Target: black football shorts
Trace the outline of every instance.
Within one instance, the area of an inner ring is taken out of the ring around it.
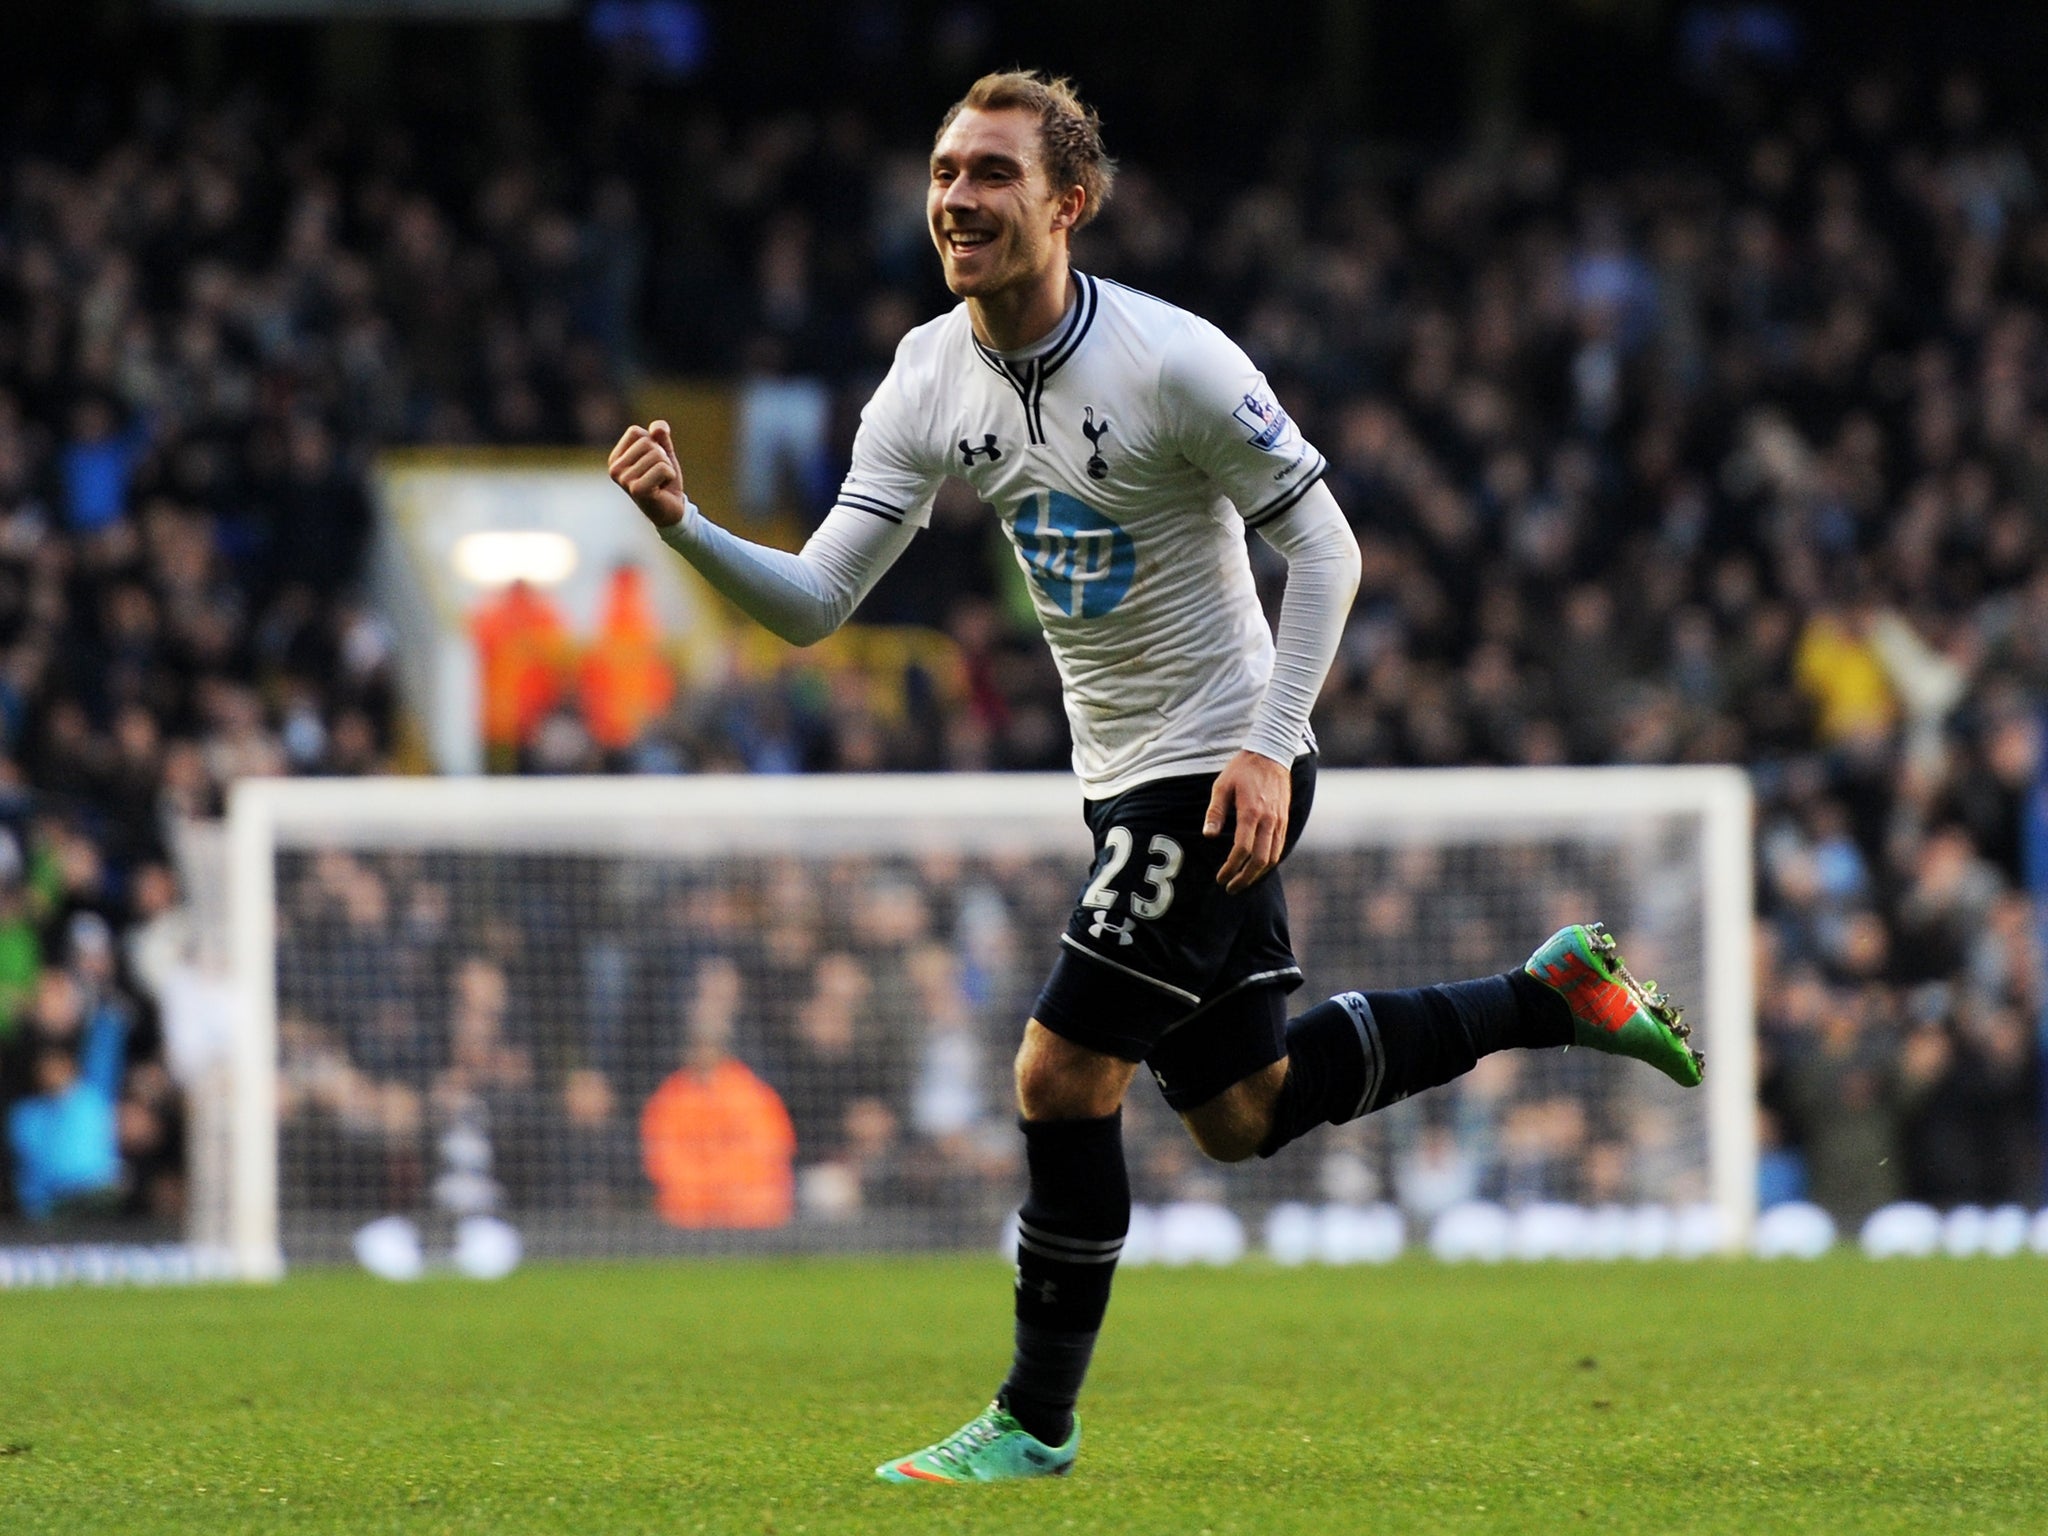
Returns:
[[[1283,997],[1302,982],[1291,946],[1284,893],[1277,869],[1245,892],[1228,894],[1215,879],[1232,846],[1233,827],[1207,838],[1202,829],[1216,775],[1200,774],[1153,780],[1114,797],[1084,804],[1096,851],[1088,880],[1062,936],[1060,953],[1033,1013],[1044,1027],[1088,1049],[1151,1066],[1173,1108],[1192,1108],[1285,1054]],[[1295,760],[1285,850],[1291,852],[1306,823],[1313,799],[1317,759],[1312,751]]]

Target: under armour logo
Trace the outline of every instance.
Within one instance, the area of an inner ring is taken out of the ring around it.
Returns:
[[[1021,1293],[1037,1292],[1041,1303],[1051,1305],[1056,1299],[1057,1283],[1051,1279],[1039,1280],[1027,1280],[1020,1270],[1016,1278],[1015,1289]]]
[[[1108,466],[1099,449],[1100,439],[1111,431],[1111,422],[1106,418],[1097,426],[1091,405],[1084,408],[1084,420],[1081,429],[1090,442],[1092,453],[1086,465],[1086,472],[1092,479],[1101,480],[1107,478]]]
[[[998,447],[998,437],[992,433],[985,433],[982,446],[973,446],[968,438],[962,438],[958,445],[966,466],[972,467],[978,455],[985,455],[992,463],[1000,460],[1002,455]]]
[[[1106,912],[1099,912],[1094,918],[1089,929],[1090,936],[1101,940],[1113,931],[1117,936],[1119,945],[1128,946],[1134,944],[1135,917],[1121,922],[1113,921]]]

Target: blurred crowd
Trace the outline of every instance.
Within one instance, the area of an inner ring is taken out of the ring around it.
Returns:
[[[1331,484],[1360,536],[1365,580],[1316,723],[1327,765],[1735,762],[1749,767],[1759,796],[1762,1075],[1768,1200],[1809,1195],[1851,1220],[1886,1200],[2033,1201],[2040,1195],[2039,958],[2024,855],[2026,803],[2039,770],[2048,627],[2048,225],[2035,124],[2003,119],[1968,72],[1918,80],[1874,73],[1767,107],[1753,94],[1707,104],[1698,144],[1594,162],[1540,131],[1458,155],[1399,152],[1276,132],[1264,174],[1222,192],[1186,167],[1126,163],[1104,217],[1080,237],[1076,264],[1195,308],[1238,336],[1332,465]],[[904,326],[931,309],[919,220],[922,144],[873,145],[849,121],[790,118],[708,127],[689,142],[705,207],[690,228],[756,242],[722,254],[722,270],[753,274],[756,309],[732,335],[732,364],[752,380],[793,372],[834,393],[824,460],[842,461],[850,424]],[[970,498],[943,498],[903,581],[879,590],[867,613],[947,624],[976,684],[927,767],[1053,766],[1061,755],[1054,678],[1034,670],[1013,567]],[[829,199],[812,195],[821,158],[835,166]],[[1254,541],[1269,591],[1284,573]]]
[[[2037,139],[1966,75],[1862,75],[1822,91],[1702,102],[1695,143],[1589,155],[1539,130],[1464,151],[1396,149],[1276,127],[1257,173],[1232,181],[1131,157],[1076,263],[1195,308],[1238,336],[1330,463],[1364,552],[1364,583],[1316,723],[1327,764],[1738,762],[1757,785],[1766,1188],[1853,1216],[1899,1194],[1949,1203],[2039,1196],[2041,978],[2023,818],[2041,760],[2039,698],[2048,673],[2048,223]],[[144,942],[177,902],[166,826],[213,811],[242,774],[376,772],[394,752],[389,630],[362,598],[369,457],[389,443],[610,443],[637,371],[719,371],[737,381],[747,456],[735,520],[799,530],[827,504],[859,410],[903,331],[942,304],[922,223],[925,144],[850,110],[698,111],[673,145],[563,144],[518,121],[448,155],[403,116],[351,127],[251,91],[204,110],[155,85],[87,131],[47,133],[0,112],[0,1062],[13,1202],[23,1211],[177,1211],[179,1122]],[[675,701],[610,761],[762,769],[1060,767],[1067,747],[1054,677],[989,514],[956,486],[862,616],[950,634],[958,688],[907,688],[914,729],[879,732],[858,672],[808,669]],[[345,1123],[411,1124],[446,1074],[520,1075],[597,1160],[634,1156],[616,1137],[660,1079],[598,1058],[517,1061],[539,1044],[463,1044],[459,1030],[538,1007],[513,943],[463,939],[432,986],[454,1012],[397,1030],[369,980],[351,1015],[300,1019]],[[744,1021],[781,1001],[863,990],[851,971],[769,986],[736,958],[689,972],[694,1036],[773,1084],[778,1046]],[[438,898],[366,867],[308,876],[306,920],[338,923],[364,969]],[[352,1054],[390,1025],[424,1072],[408,1100]],[[901,955],[906,980],[862,992],[940,1011],[956,982]],[[1285,572],[1254,542],[1269,594]]]
[[[1019,1154],[1009,1080],[1015,1036],[1044,976],[1044,935],[1060,928],[1073,897],[1071,857],[1022,847],[1002,854],[727,856],[716,863],[654,855],[295,850],[280,865],[281,1178],[288,1232],[385,1210],[497,1211],[528,1227],[574,1211],[589,1243],[652,1226],[761,1228],[914,1214],[929,1237],[978,1242],[1014,1203]],[[1148,1092],[1126,1108],[1126,1143],[1139,1200],[1393,1200],[1421,1221],[1470,1198],[1625,1204],[1706,1198],[1704,1102],[1650,1075],[1607,1072],[1583,1052],[1494,1057],[1452,1089],[1344,1128],[1305,1156],[1222,1171],[1198,1157],[1175,1118]],[[1526,938],[1592,906],[1635,913],[1631,951],[1676,986],[1696,985],[1700,903],[1674,902],[1663,886],[1697,883],[1697,849],[1642,836],[1599,848],[1576,842],[1302,850],[1291,867],[1289,906],[1308,970],[1302,997],[1503,969],[1525,953]]]

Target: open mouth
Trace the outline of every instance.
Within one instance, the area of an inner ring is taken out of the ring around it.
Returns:
[[[968,256],[993,243],[994,235],[987,231],[953,229],[945,232],[946,246],[955,257]]]

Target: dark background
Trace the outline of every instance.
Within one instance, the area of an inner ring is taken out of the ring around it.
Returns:
[[[1712,162],[1737,122],[1762,121],[1803,99],[1835,100],[1850,79],[1874,69],[1924,81],[1963,67],[1984,83],[1992,130],[2031,103],[2048,60],[2048,7],[2001,3],[1765,5],[1670,4],[1655,0],[1454,0],[1441,4],[1346,3],[1252,6],[1209,0],[1127,5],[1058,0],[1019,4],[884,0],[831,4],[685,2],[692,57],[665,70],[649,48],[597,39],[604,16],[643,15],[649,0],[576,4],[573,18],[535,22],[357,19],[315,22],[198,17],[146,0],[25,0],[0,21],[0,156],[31,151],[83,159],[129,129],[152,83],[192,110],[255,92],[298,124],[324,116],[373,135],[379,121],[402,121],[436,147],[418,176],[454,193],[506,152],[553,148],[584,174],[616,169],[647,189],[679,173],[675,150],[697,119],[758,120],[792,108],[822,119],[847,108],[881,141],[921,137],[975,73],[1017,65],[1069,73],[1102,113],[1113,152],[1126,161],[1172,165],[1176,192],[1197,219],[1249,179],[1383,171],[1460,144],[1540,130],[1561,135],[1578,169],[1611,175],[1688,156]],[[659,370],[717,371],[655,298],[646,363]],[[655,284],[681,236],[654,198],[648,208]]]

